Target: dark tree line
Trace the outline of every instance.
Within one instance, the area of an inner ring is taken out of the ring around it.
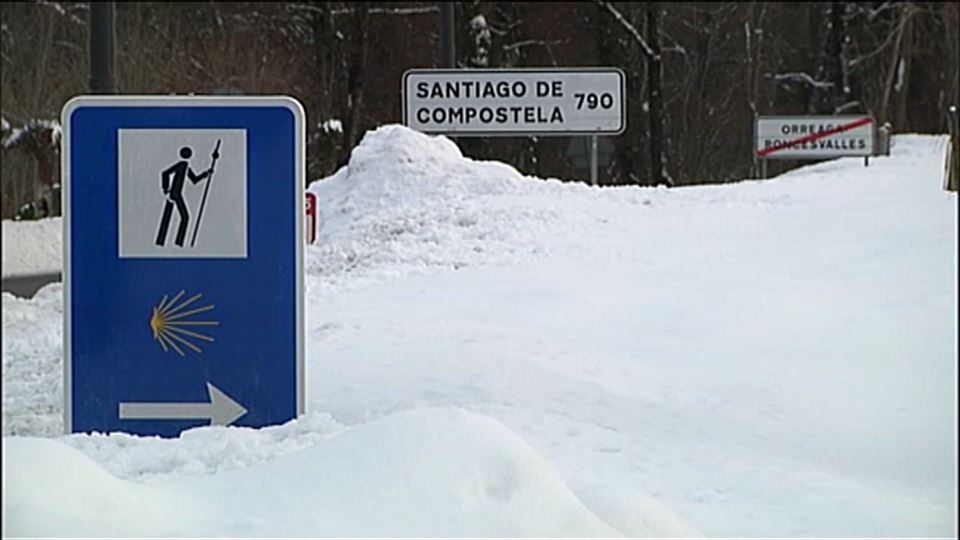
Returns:
[[[868,113],[892,125],[895,132],[947,132],[947,108],[958,103],[958,84],[960,8],[956,2],[665,3],[593,1],[556,3],[456,1],[457,65],[464,68],[571,66],[616,66],[628,75],[628,130],[607,142],[612,148],[599,176],[602,184],[677,185],[724,182],[756,176],[758,165],[752,154],[753,121],[757,114]],[[400,120],[400,80],[406,68],[439,66],[439,10],[435,2],[175,2],[117,2],[118,91],[129,94],[213,93],[290,94],[302,100],[310,119],[308,148],[309,178],[322,177],[348,161],[350,151],[368,129]],[[2,117],[2,217],[11,217],[26,203],[50,196],[58,181],[59,132],[54,122],[65,100],[87,90],[87,3],[42,1],[0,3],[0,113]],[[552,137],[461,138],[456,141],[468,156],[507,161],[531,175],[584,179],[583,141]],[[775,171],[798,164],[776,161]]]

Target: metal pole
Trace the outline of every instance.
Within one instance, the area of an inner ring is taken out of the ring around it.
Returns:
[[[94,94],[116,94],[115,69],[115,1],[91,1],[89,15],[90,91]]]
[[[947,165],[948,169],[946,187],[947,191],[957,191],[958,183],[960,180],[960,122],[958,122],[958,111],[956,105],[951,105],[948,110],[948,121],[950,136],[949,159]]]
[[[590,179],[591,185],[597,185],[598,177],[598,137],[595,133],[591,138],[590,144],[591,148],[590,153]]]
[[[454,5],[454,3],[449,1],[439,2],[440,6],[440,48],[441,68],[456,68],[455,53]]]

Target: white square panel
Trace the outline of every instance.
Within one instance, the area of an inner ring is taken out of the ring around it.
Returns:
[[[118,186],[119,256],[123,258],[136,257],[200,257],[247,258],[247,212],[246,129],[120,129],[118,135]]]

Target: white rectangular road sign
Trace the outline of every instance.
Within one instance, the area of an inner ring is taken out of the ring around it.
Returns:
[[[405,125],[422,132],[461,135],[612,135],[622,133],[626,126],[625,101],[625,75],[621,70],[613,68],[578,68],[574,69],[463,70],[459,69],[410,69],[403,76],[403,117]]]
[[[857,115],[859,116],[767,116],[757,117],[755,133],[755,149],[757,156],[763,159],[786,159],[831,158],[850,156],[869,156],[874,154],[874,142],[875,122],[871,116]]]

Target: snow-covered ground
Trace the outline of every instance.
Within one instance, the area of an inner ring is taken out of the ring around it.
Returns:
[[[61,221],[59,217],[30,221],[2,220],[2,276],[7,277],[32,274],[45,274],[58,272],[62,269]]]
[[[451,141],[389,126],[367,134],[345,170],[311,187],[321,201],[321,236],[307,251],[307,416],[266,429],[198,428],[172,440],[115,434],[61,436],[61,288],[50,284],[30,301],[3,294],[3,525],[5,535],[306,536],[957,536],[957,196],[940,190],[944,137],[898,135],[890,158],[844,159],[812,165],[766,182],[677,189],[597,188],[524,177],[503,164],[465,160]]]

